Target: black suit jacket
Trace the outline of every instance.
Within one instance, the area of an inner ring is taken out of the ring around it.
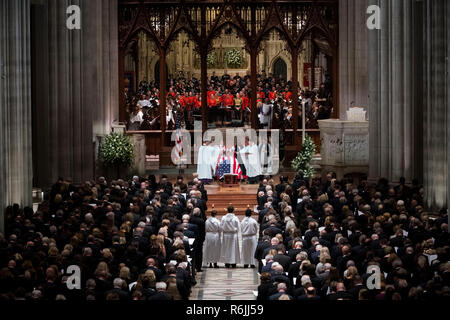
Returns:
[[[291,264],[291,260],[290,257],[284,254],[278,254],[274,257],[274,261],[279,262],[281,266],[282,265],[285,272],[288,272],[289,268]]]
[[[273,283],[271,282],[267,283],[263,283],[258,286],[258,293],[257,300],[261,301],[265,301],[269,300],[269,297],[274,294],[277,293],[277,289]]]
[[[169,294],[165,292],[157,292],[157,293],[150,297],[148,300],[155,301],[167,301],[174,300],[172,296],[172,295]]]

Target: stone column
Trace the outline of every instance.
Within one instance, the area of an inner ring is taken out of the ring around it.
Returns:
[[[368,100],[369,82],[367,56],[368,58],[368,30],[366,27],[366,12],[367,4],[365,0],[339,0],[339,7],[339,92],[340,120],[346,120],[346,112],[353,101],[355,106],[360,106],[367,110],[369,106]]]
[[[4,232],[4,210],[6,206],[16,203],[22,206],[32,206],[32,154],[31,105],[31,83],[30,22],[30,1],[2,0],[0,4],[0,129],[0,232]]]
[[[450,93],[446,89],[447,107],[447,178],[447,209],[450,205],[450,149],[448,145],[450,141],[450,131],[448,127],[450,124]],[[446,79],[447,89],[450,83],[450,32],[448,32],[450,25],[448,18],[450,15],[450,6],[447,2],[446,9],[447,7],[446,14],[446,25],[445,30],[447,30],[447,56],[446,60],[447,68],[447,81]],[[450,224],[450,215],[449,217],[449,226]]]
[[[118,120],[118,89],[117,0],[110,1],[104,0],[35,0],[34,8],[38,11],[33,15],[35,28],[33,32],[36,42],[33,69],[34,96],[36,100],[33,104],[35,118],[33,120],[35,128],[33,138],[35,143],[34,154],[36,158],[34,166],[36,175],[35,186],[47,187],[60,176],[72,178],[74,182],[82,182],[95,177],[95,144],[97,137],[109,133],[112,121]],[[81,10],[81,30],[69,30],[66,26],[67,15],[66,10],[69,5],[79,5]]]
[[[380,0],[369,0],[368,5],[374,4],[381,7],[381,30],[369,30],[369,65],[368,70],[370,99],[369,97],[370,141],[370,162],[369,179],[375,181],[382,176],[393,182],[399,181],[400,176],[404,176],[408,182],[415,178],[414,167],[414,154],[416,150],[414,139],[414,111],[416,107],[414,99],[414,77],[413,79],[414,59],[411,53],[414,49],[413,26],[413,0],[396,1]],[[420,78],[415,81],[422,81]]]
[[[424,115],[424,175],[425,201],[428,208],[437,211],[448,205],[448,187],[449,146],[448,133],[450,124],[448,121],[448,89],[450,85],[448,81],[448,22],[448,10],[449,4],[444,0],[425,0],[426,30],[425,41],[426,45],[425,50],[426,67],[425,74]]]
[[[93,131],[95,136],[110,134],[112,122],[119,122],[119,102],[118,55],[118,0],[101,0],[99,1],[91,1],[95,7],[95,11],[98,17],[95,27],[95,47],[96,71],[98,78],[97,86],[98,93],[98,107],[94,109]]]

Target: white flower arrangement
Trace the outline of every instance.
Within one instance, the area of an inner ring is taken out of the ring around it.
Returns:
[[[118,165],[122,165],[127,166],[131,165],[134,157],[133,145],[132,144],[129,137],[122,134],[114,133],[109,134],[111,135],[106,136],[102,142],[100,150],[101,158],[104,163],[111,166]]]
[[[211,67],[215,66],[217,63],[217,56],[215,51],[211,51],[213,52],[208,53],[207,58],[206,58],[208,66]]]
[[[232,67],[237,68],[241,67],[241,66],[243,62],[243,56],[241,51],[237,49],[234,48],[225,53],[225,61],[228,67]]]

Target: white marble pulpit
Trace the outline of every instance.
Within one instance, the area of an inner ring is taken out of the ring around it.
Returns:
[[[132,174],[137,174],[143,176],[146,172],[145,164],[146,160],[146,143],[144,134],[131,134],[130,139],[133,146],[134,154],[134,159],[129,172]]]
[[[353,173],[357,173],[368,174],[369,156],[369,125],[368,121],[346,121],[335,119],[328,119],[326,120],[319,120],[319,125],[321,137],[321,162],[322,172],[332,171],[336,172],[337,178],[342,179],[346,174]]]

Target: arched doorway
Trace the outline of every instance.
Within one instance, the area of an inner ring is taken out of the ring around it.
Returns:
[[[159,83],[160,75],[160,60],[158,60],[155,65],[154,70],[154,75],[155,83]],[[167,62],[166,64],[166,74],[168,78],[168,71]]]
[[[273,65],[273,74],[276,79],[278,79],[280,75],[282,75],[283,79],[287,80],[287,65],[285,61],[281,58],[280,57],[276,59]]]

